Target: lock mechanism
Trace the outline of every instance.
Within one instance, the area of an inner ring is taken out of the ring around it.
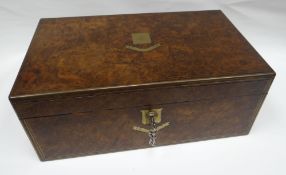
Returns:
[[[167,122],[157,127],[157,123],[158,125],[161,121],[161,116],[162,108],[158,109],[144,110],[141,110],[142,118],[142,124],[145,125],[150,125],[150,129],[146,129],[141,127],[135,126],[134,125],[133,130],[138,131],[145,133],[147,133],[149,137],[149,145],[154,146],[155,146],[156,142],[157,134],[158,131],[170,125],[170,122]]]
[[[142,118],[142,124],[147,125],[151,123],[150,117],[151,115],[154,119],[154,121],[157,125],[158,124],[161,122],[161,116],[162,108],[158,108],[160,109],[145,110],[141,110]]]

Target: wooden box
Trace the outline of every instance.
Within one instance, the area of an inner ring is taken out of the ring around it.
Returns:
[[[149,147],[248,134],[265,97],[276,74],[225,16],[220,10],[211,11],[183,12],[82,17],[52,18],[40,20],[33,38],[11,92],[9,98],[24,128],[41,160],[50,160]]]

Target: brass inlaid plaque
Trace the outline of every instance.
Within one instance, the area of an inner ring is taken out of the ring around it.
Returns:
[[[134,45],[143,44],[150,44],[151,42],[151,38],[149,33],[132,33],[132,40]]]

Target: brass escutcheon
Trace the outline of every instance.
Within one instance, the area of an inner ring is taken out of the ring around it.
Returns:
[[[136,126],[133,126],[133,130],[138,131],[142,133],[147,133],[149,137],[149,145],[151,146],[155,146],[156,144],[157,132],[162,129],[170,125],[170,122],[166,122],[162,124],[159,126],[156,125],[161,122],[161,116],[162,108],[158,108],[160,109],[142,110],[141,109],[142,119],[142,124],[145,125],[150,125],[150,129],[148,129]]]
[[[160,109],[143,110],[141,110],[142,118],[142,124],[146,125],[149,124],[150,124],[150,118],[149,114],[150,112],[154,113],[154,117],[153,115],[155,123],[157,124],[161,122],[161,116],[162,108],[158,108]]]

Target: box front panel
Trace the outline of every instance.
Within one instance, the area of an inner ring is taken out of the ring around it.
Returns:
[[[141,114],[140,110],[152,108],[162,108],[162,119],[158,126],[166,122],[170,122],[170,125],[157,132],[156,146],[164,145],[216,138],[247,134],[250,129],[258,110],[265,95],[250,95],[252,96],[229,97],[221,99],[202,100],[193,102],[186,102],[171,104],[147,106],[132,108],[125,108],[119,109],[67,114],[67,115],[25,119],[22,121],[27,130],[30,137],[36,148],[41,160],[48,160],[72,157],[110,152],[150,147],[148,143],[149,137],[147,133],[134,130],[133,127],[136,126],[148,129],[150,126],[142,124]]]

